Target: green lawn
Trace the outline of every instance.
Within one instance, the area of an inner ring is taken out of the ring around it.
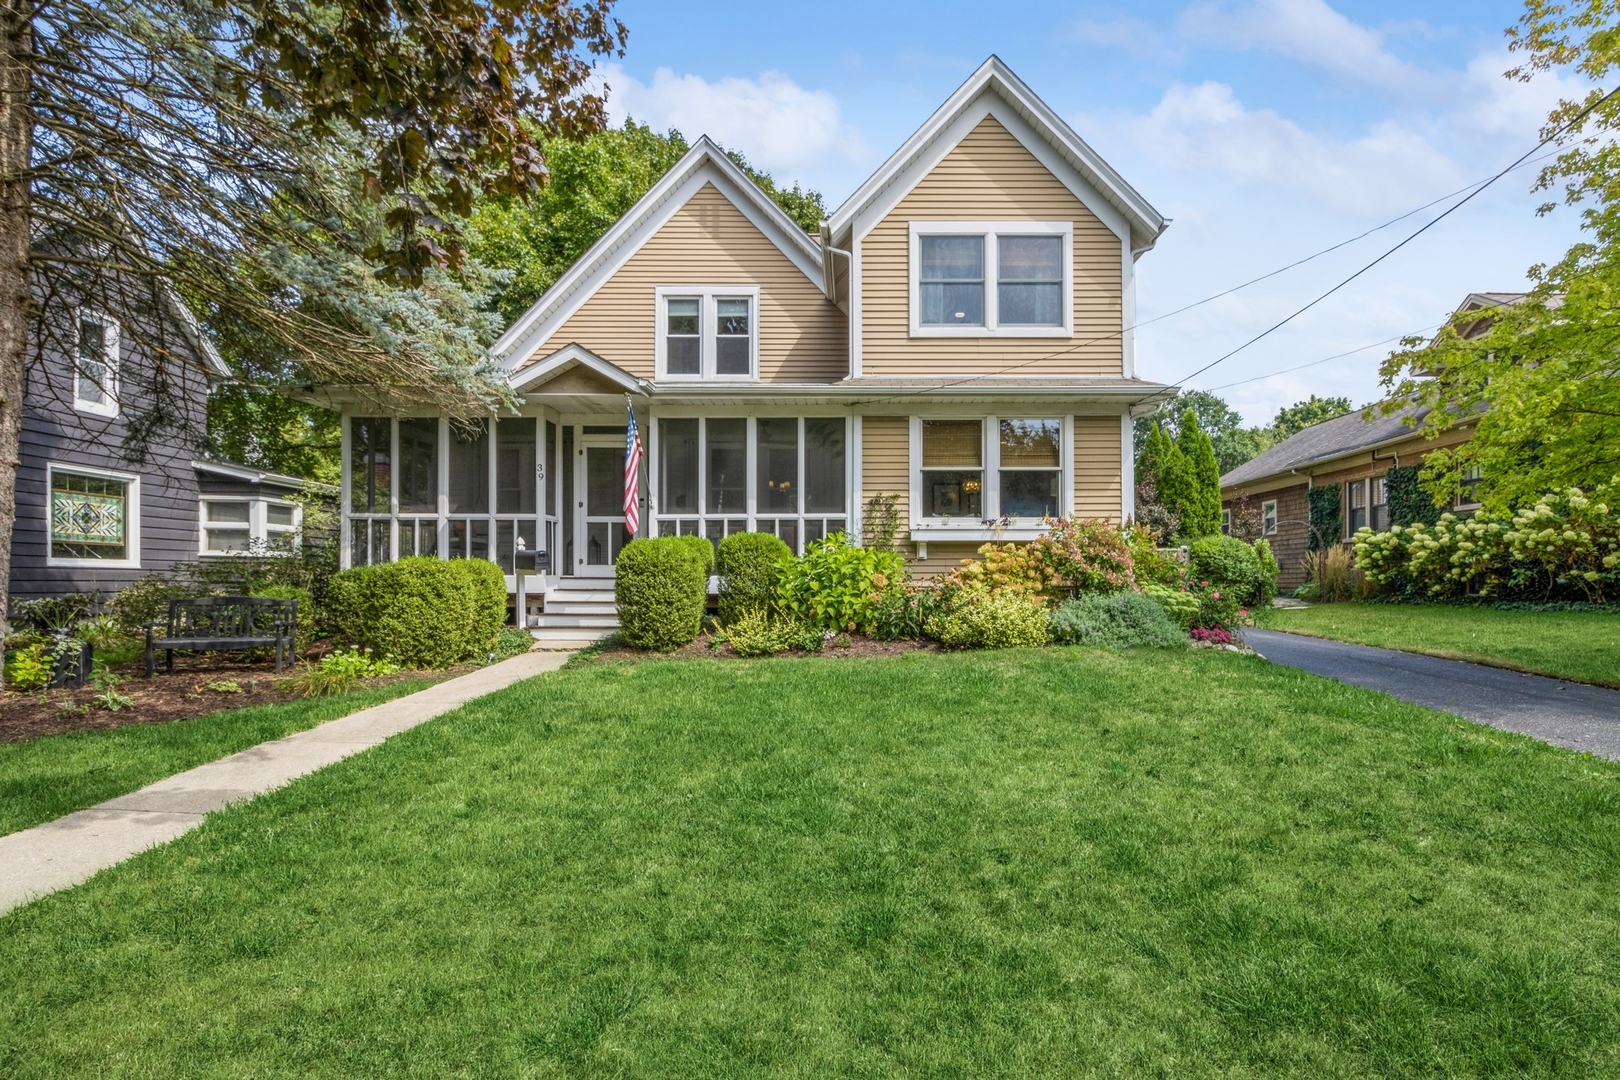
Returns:
[[[1620,1074],[1620,767],[1233,653],[1053,650],[882,658],[659,662],[582,666],[508,688],[209,821],[179,840],[0,920],[0,1075],[562,1077],[1595,1076]]]
[[[268,740],[276,739],[429,685],[431,680],[412,679],[353,691],[348,695],[226,710],[191,719],[47,736],[20,743],[0,743],[0,835],[26,828],[130,792],[158,780]]]
[[[1275,609],[1265,614],[1268,628],[1471,661],[1611,686],[1620,686],[1620,613],[1516,611],[1477,607],[1361,603],[1317,604],[1303,609]]]

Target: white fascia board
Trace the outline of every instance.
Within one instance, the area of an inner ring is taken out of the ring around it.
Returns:
[[[512,373],[509,377],[511,388],[516,391],[543,381],[575,366],[582,366],[611,381],[628,393],[643,395],[647,392],[643,382],[617,366],[575,343],[570,343],[535,363]]]
[[[1022,114],[996,95],[986,93],[960,110],[934,141],[915,157],[886,188],[856,214],[852,223],[852,238],[862,238],[893,212],[900,202],[920,183],[987,117],[993,117],[1051,173],[1080,202],[1126,245],[1132,244],[1133,228],[1124,214],[1101,193],[1064,157],[1047,141],[1039,136]]]
[[[872,220],[871,207],[880,200],[892,208],[960,139],[988,114],[1003,124],[1090,208],[1139,253],[1152,247],[1169,222],[994,55],[990,57],[861,187],[833,212],[828,221],[828,236],[835,243],[860,232],[856,219]],[[974,121],[957,135],[962,117],[972,109]],[[981,98],[999,102],[1002,108],[984,108]],[[931,158],[928,168],[916,169],[918,158]],[[1008,123],[1008,115],[1019,117],[1018,130]],[[1098,203],[1112,208],[1107,216],[1097,210]],[[1064,161],[1065,169],[1054,168],[1053,159]]]
[[[509,371],[522,363],[531,349],[549,338],[707,183],[711,183],[819,289],[824,285],[820,244],[797,226],[719,147],[705,136],[580,258],[535,304],[509,327],[490,350]]]

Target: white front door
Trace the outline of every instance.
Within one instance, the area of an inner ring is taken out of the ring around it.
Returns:
[[[627,541],[623,509],[624,487],[625,441],[622,436],[593,436],[581,436],[576,446],[574,489],[577,503],[574,514],[575,564],[569,571],[576,576],[612,577],[617,556]]]

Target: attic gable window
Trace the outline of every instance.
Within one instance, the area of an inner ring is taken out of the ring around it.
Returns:
[[[79,315],[78,320],[73,384],[74,408],[78,411],[109,417],[118,416],[119,335],[117,322],[107,317],[86,312]]]
[[[658,329],[657,344],[657,378],[675,380],[719,379],[724,380],[754,379],[758,377],[759,325],[759,290],[757,286],[714,286],[669,286],[656,289]]]
[[[1072,332],[1072,222],[914,222],[910,224],[911,257],[910,332],[912,337],[1069,337]]]

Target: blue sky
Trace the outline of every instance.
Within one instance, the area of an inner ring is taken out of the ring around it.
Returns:
[[[1502,32],[1520,12],[1510,0],[1417,3],[1336,0],[1140,0],[1134,3],[684,3],[620,0],[618,13],[631,29],[629,52],[606,70],[612,113],[715,138],[778,176],[817,187],[834,207],[994,51],[1174,223],[1139,265],[1139,319],[1151,319],[1339,242],[1494,173],[1530,148],[1550,104],[1583,88],[1567,75],[1542,76],[1526,86],[1501,77],[1513,63]],[[1577,237],[1575,214],[1567,208],[1538,219],[1533,167],[1515,172],[1315,311],[1187,384],[1217,390],[1253,422],[1267,422],[1278,407],[1313,393],[1349,395],[1358,405],[1378,397],[1377,364],[1391,346],[1363,347],[1434,327],[1469,291],[1523,289],[1529,265],[1554,259]],[[1145,377],[1175,382],[1248,339],[1341,279],[1426,220],[1438,207],[1289,273],[1139,330],[1139,372]]]

